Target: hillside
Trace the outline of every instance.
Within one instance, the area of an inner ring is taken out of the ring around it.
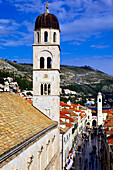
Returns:
[[[98,91],[102,91],[104,93],[112,93],[113,91],[113,77],[98,70],[94,69],[89,66],[78,67],[74,66],[68,66],[62,65],[61,68],[61,86],[64,87],[68,87],[70,89],[74,90],[78,92],[83,92],[83,93],[88,95],[93,94],[97,94]]]
[[[112,93],[113,91],[113,77],[102,72],[94,69],[89,66],[85,66],[81,67],[71,66],[61,65],[61,87],[64,88],[68,88],[77,92],[87,95],[97,94],[98,91],[102,91],[104,93]],[[15,78],[19,78],[17,77],[24,79],[29,82],[32,82],[32,70],[33,65],[31,64],[21,64],[14,62],[12,62],[8,60],[4,60],[0,59],[0,72],[5,74],[7,71],[8,76],[12,75],[12,73]],[[29,88],[28,86],[27,88]]]
[[[0,58],[0,83],[4,84],[2,83],[4,83],[3,78],[6,77],[10,76],[11,77],[15,80],[13,81],[17,81],[21,89],[32,89],[32,65],[28,64],[30,65],[23,64],[19,64],[15,62],[12,62],[8,60],[4,60]]]

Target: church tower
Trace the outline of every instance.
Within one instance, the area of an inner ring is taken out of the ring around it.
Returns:
[[[103,120],[102,113],[102,96],[101,92],[99,92],[97,98],[97,116],[98,126],[102,125]]]
[[[42,112],[53,120],[59,122],[59,108],[60,98],[59,94],[60,86],[60,79],[59,75],[60,71],[60,32],[59,23],[55,15],[49,13],[48,6],[49,5],[47,2],[47,8],[45,13],[38,16],[35,22],[34,36],[33,53],[33,105]]]

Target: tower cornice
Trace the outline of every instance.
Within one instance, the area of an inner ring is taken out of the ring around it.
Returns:
[[[61,51],[60,45],[58,44],[32,44],[32,46],[58,46],[60,51]]]
[[[33,71],[58,71],[60,73],[62,72],[58,69],[33,69]]]

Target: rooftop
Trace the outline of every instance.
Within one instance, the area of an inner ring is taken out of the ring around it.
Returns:
[[[6,93],[0,93],[0,125],[1,129],[0,136],[0,156],[3,155],[8,152],[14,148],[15,148],[29,139],[37,134],[41,132],[47,128],[53,125],[57,124],[57,122],[52,121],[52,120],[45,116],[45,115],[29,104],[29,102],[21,98],[19,95]]]

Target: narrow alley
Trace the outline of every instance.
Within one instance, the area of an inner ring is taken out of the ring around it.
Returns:
[[[82,135],[81,142],[82,140],[81,146],[78,147],[78,150],[76,150],[76,156],[75,156],[73,165],[71,169],[72,170],[72,169],[79,170],[105,170],[104,166],[103,151],[102,133],[101,129],[95,129],[97,128],[93,129],[87,131],[87,135],[85,134]]]

